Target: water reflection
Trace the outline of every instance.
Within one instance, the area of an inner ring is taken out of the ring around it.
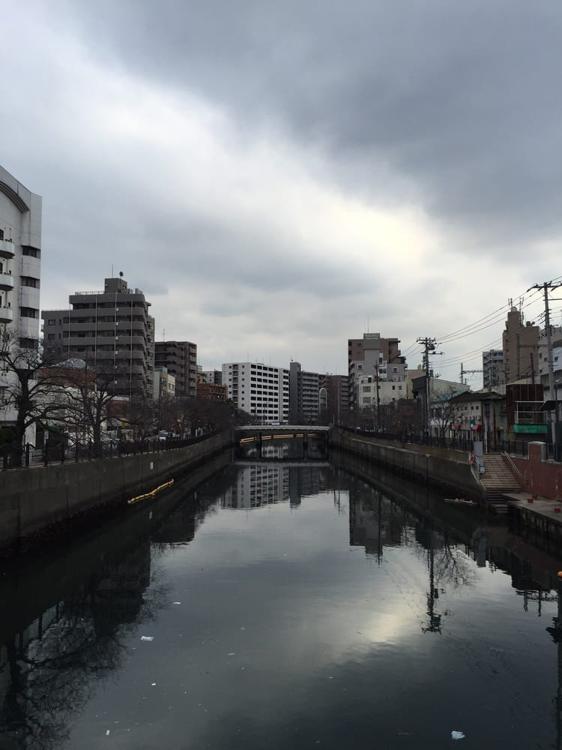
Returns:
[[[122,747],[303,748],[318,744],[331,748],[371,746],[374,735],[380,747],[448,748],[453,727],[467,732],[464,747],[560,747],[560,622],[556,573],[562,562],[477,513],[445,504],[439,495],[361,463],[334,457],[332,467],[267,463],[228,467],[194,490],[177,487],[166,498],[131,514],[43,564],[44,578],[35,566],[12,568],[0,580],[0,595],[9,615],[0,626],[0,748],[93,748],[114,740]],[[140,642],[147,633],[154,642]]]

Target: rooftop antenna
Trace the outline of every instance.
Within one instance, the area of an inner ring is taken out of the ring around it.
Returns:
[[[163,339],[164,343],[166,339],[166,332],[164,327],[163,329]]]

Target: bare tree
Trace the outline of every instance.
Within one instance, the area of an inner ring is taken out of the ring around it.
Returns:
[[[56,396],[60,389],[60,382],[51,359],[45,356],[38,346],[30,348],[20,346],[19,341],[13,333],[4,328],[0,333],[0,371],[5,379],[2,408],[16,412],[12,430],[14,448],[13,461],[15,465],[21,465],[22,452],[27,431],[32,425],[45,426],[51,419],[55,418],[60,410],[60,403]]]
[[[431,414],[432,424],[437,431],[437,435],[440,439],[444,439],[450,430],[455,419],[455,408],[451,401],[455,394],[452,388],[449,393],[440,395],[439,401],[435,401],[431,406]]]
[[[65,367],[63,376],[66,385],[64,403],[64,409],[62,418],[66,426],[75,432],[77,442],[82,441],[91,443],[95,455],[101,455],[103,429],[113,415],[111,408],[116,398],[115,387],[115,377],[114,373],[100,372],[85,362],[83,367]]]

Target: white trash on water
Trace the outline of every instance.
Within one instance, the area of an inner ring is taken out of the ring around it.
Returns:
[[[146,641],[150,642],[154,640],[154,636],[146,636],[144,635],[140,637],[141,642],[142,641]]]
[[[465,734],[461,731],[457,730],[452,730],[451,734],[451,738],[454,740],[460,740],[465,738]]]

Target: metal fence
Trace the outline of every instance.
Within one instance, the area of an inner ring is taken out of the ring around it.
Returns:
[[[382,440],[396,442],[404,445],[408,443],[438,447],[453,450],[472,451],[474,439],[459,437],[447,438],[417,433],[396,433],[348,427],[342,427],[350,432]],[[505,452],[510,454],[524,457],[528,457],[528,447],[529,441],[523,440],[499,440],[492,437],[488,442],[487,448],[488,452]],[[551,442],[545,442],[545,455],[547,459],[562,462],[562,445],[553,446]]]
[[[149,438],[144,440],[128,441],[107,441],[96,447],[93,443],[83,444],[67,445],[62,442],[47,441],[42,449],[36,449],[30,444],[20,447],[13,444],[0,445],[0,468],[4,471],[10,469],[24,469],[40,465],[47,466],[51,464],[63,464],[67,462],[75,462],[149,453],[158,453],[169,450],[188,446],[209,438],[218,433],[212,432],[195,437],[185,438],[168,438],[164,440],[157,438]]]

